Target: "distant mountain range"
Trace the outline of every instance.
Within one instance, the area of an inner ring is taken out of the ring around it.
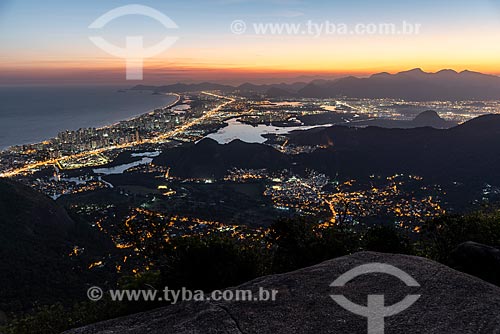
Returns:
[[[412,70],[391,74],[385,72],[376,74],[366,78],[360,78],[352,76],[331,80],[315,80],[308,83],[304,82],[263,85],[256,85],[248,83],[237,86],[232,86],[206,82],[197,84],[177,84],[161,86],[150,86],[138,85],[131,89],[138,90],[151,90],[157,92],[176,92],[180,93],[189,91],[218,90],[228,93],[237,92],[244,95],[251,94],[261,94],[271,97],[299,97],[322,98],[338,97],[342,96],[356,98],[390,98],[414,101],[447,100],[485,100],[500,99],[500,77],[469,71],[458,72],[448,69],[439,71],[435,73],[427,73],[418,68]]]
[[[267,94],[281,96],[296,96],[297,92],[308,85],[306,82],[299,82],[290,84],[284,83],[278,84],[258,85],[249,83],[245,83],[238,86],[233,86],[207,82],[192,84],[187,84],[179,83],[170,85],[156,86],[138,85],[132,88],[134,90],[148,90],[156,92],[171,93],[177,92],[178,93],[199,91],[212,90],[218,90],[222,92],[229,93],[237,92],[244,94]]]
[[[368,78],[345,77],[337,80],[322,82],[312,82],[298,92],[299,96],[310,97],[326,97],[345,96],[359,98],[392,98],[416,101],[435,100],[487,100],[500,98],[500,77],[482,74],[477,72],[465,71],[458,73],[452,70],[444,70],[434,73],[425,73],[420,68],[395,74],[383,73],[375,74]]]

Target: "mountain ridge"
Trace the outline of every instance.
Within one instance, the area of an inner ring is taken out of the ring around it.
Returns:
[[[314,80],[307,83],[303,82],[257,85],[249,82],[236,86],[206,82],[195,84],[184,84],[180,83],[161,86],[151,86],[139,85],[132,88],[134,90],[149,90],[157,92],[175,92],[179,93],[204,90],[217,90],[227,93],[235,93],[246,94],[250,93],[266,95],[273,97],[329,98],[342,96],[356,98],[390,98],[414,101],[447,100],[491,100],[500,98],[500,77],[493,75],[467,70],[458,72],[451,69],[443,69],[436,72],[426,72],[419,68],[413,69],[392,74],[385,72],[376,73],[367,77],[348,76],[330,80]]]
[[[430,127],[404,128],[386,128],[371,126],[358,128],[338,125],[290,133],[288,136],[290,145],[323,147],[310,153],[288,155],[264,144],[252,144],[236,141],[223,145],[209,139],[205,139],[194,145],[184,145],[164,152],[154,160],[154,164],[171,167],[171,175],[186,177],[222,177],[231,167],[244,168],[278,170],[288,169],[301,173],[308,169],[312,169],[332,177],[362,179],[370,175],[392,175],[396,173],[419,175],[430,181],[449,182],[460,180],[469,182],[490,183],[500,177],[500,171],[496,166],[500,165],[500,148],[496,143],[500,134],[500,115],[478,117],[472,121],[447,129],[437,129]]]

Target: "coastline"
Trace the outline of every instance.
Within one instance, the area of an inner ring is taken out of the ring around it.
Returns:
[[[181,98],[180,94],[172,93],[162,93],[162,95],[174,98],[174,100],[165,104],[158,105],[153,107],[148,107],[148,111],[142,112],[116,120],[105,122],[108,124],[97,124],[93,126],[76,127],[74,128],[68,127],[64,129],[59,130],[59,133],[65,131],[75,131],[82,128],[94,128],[99,130],[112,128],[118,125],[123,122],[132,121],[137,119],[152,112],[157,109],[162,108],[170,108],[178,104]],[[11,150],[12,148],[19,147],[25,145],[36,145],[52,139],[58,135],[54,136],[50,136],[39,138],[29,141],[23,143],[1,146],[0,148],[0,152],[5,152]]]

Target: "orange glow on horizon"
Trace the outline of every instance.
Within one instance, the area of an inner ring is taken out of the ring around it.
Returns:
[[[424,65],[420,64],[410,65],[395,65],[388,67],[377,66],[334,68],[323,67],[319,65],[301,68],[293,67],[272,68],[268,67],[245,67],[201,66],[197,67],[173,65],[169,66],[162,66],[145,64],[144,71],[144,81],[146,82],[150,79],[158,79],[163,77],[167,81],[184,81],[229,80],[236,79],[246,80],[272,78],[291,79],[301,77],[315,76],[334,77],[350,76],[350,75],[363,77],[382,72],[396,73],[419,67],[426,72],[436,72],[443,69],[450,69],[460,72],[464,70],[476,71],[487,74],[500,75],[500,66],[486,64],[450,66],[442,65]],[[44,64],[44,66],[36,66],[8,68],[0,68],[5,77],[11,76],[17,78],[76,79],[104,79],[108,78],[112,81],[121,80],[125,74],[125,66],[120,62],[111,62],[106,64],[84,64],[64,63]]]
[[[179,43],[158,57],[144,60],[145,82],[152,78],[156,81],[193,81],[265,78],[303,76],[344,76],[348,75],[365,76],[380,72],[396,73],[418,67],[428,72],[435,72],[444,69],[453,69],[457,71],[469,70],[490,74],[500,74],[500,66],[497,55],[500,54],[500,32],[493,30],[481,35],[474,30],[461,30],[452,35],[448,33],[430,31],[424,34],[409,37],[393,36],[354,36],[331,38],[319,38],[256,36],[241,37],[227,36],[221,39],[202,41],[195,48],[191,45]],[[10,57],[6,55],[0,57],[0,69],[3,75],[13,79],[34,77],[41,80],[45,77],[55,79],[62,78],[78,80],[78,76],[90,81],[94,75],[102,81],[109,77],[114,81],[124,78],[125,60],[110,56],[93,46],[88,45],[71,48],[41,51],[33,62],[34,55],[29,51]]]

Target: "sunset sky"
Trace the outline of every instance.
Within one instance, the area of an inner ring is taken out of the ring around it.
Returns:
[[[410,1],[384,1],[362,0],[343,1],[283,0],[224,0],[182,1],[144,0],[133,2],[106,0],[71,1],[65,0],[0,0],[0,85],[69,83],[104,84],[110,83],[131,84],[125,81],[125,61],[110,55],[98,48],[89,40],[89,36],[99,35],[117,46],[125,46],[125,36],[144,36],[145,46],[153,45],[168,35],[180,37],[176,44],[156,57],[144,60],[146,69],[143,83],[214,80],[228,82],[270,80],[281,80],[303,76],[365,75],[382,71],[394,72],[419,67],[427,71],[436,71],[443,68],[467,69],[500,75],[500,0],[450,1],[430,0]],[[257,35],[252,30],[253,23],[303,23],[309,22],[322,23],[326,21],[348,25],[377,23],[394,23],[399,25],[404,21],[422,26],[418,35],[324,35],[317,37],[308,34],[284,35]],[[153,7],[168,16],[178,25],[179,29],[167,29],[154,19],[137,15],[126,16],[111,22],[98,32],[88,28],[94,20],[111,9],[133,3]],[[241,35],[232,34],[230,27],[234,19],[247,22],[247,32]]]

